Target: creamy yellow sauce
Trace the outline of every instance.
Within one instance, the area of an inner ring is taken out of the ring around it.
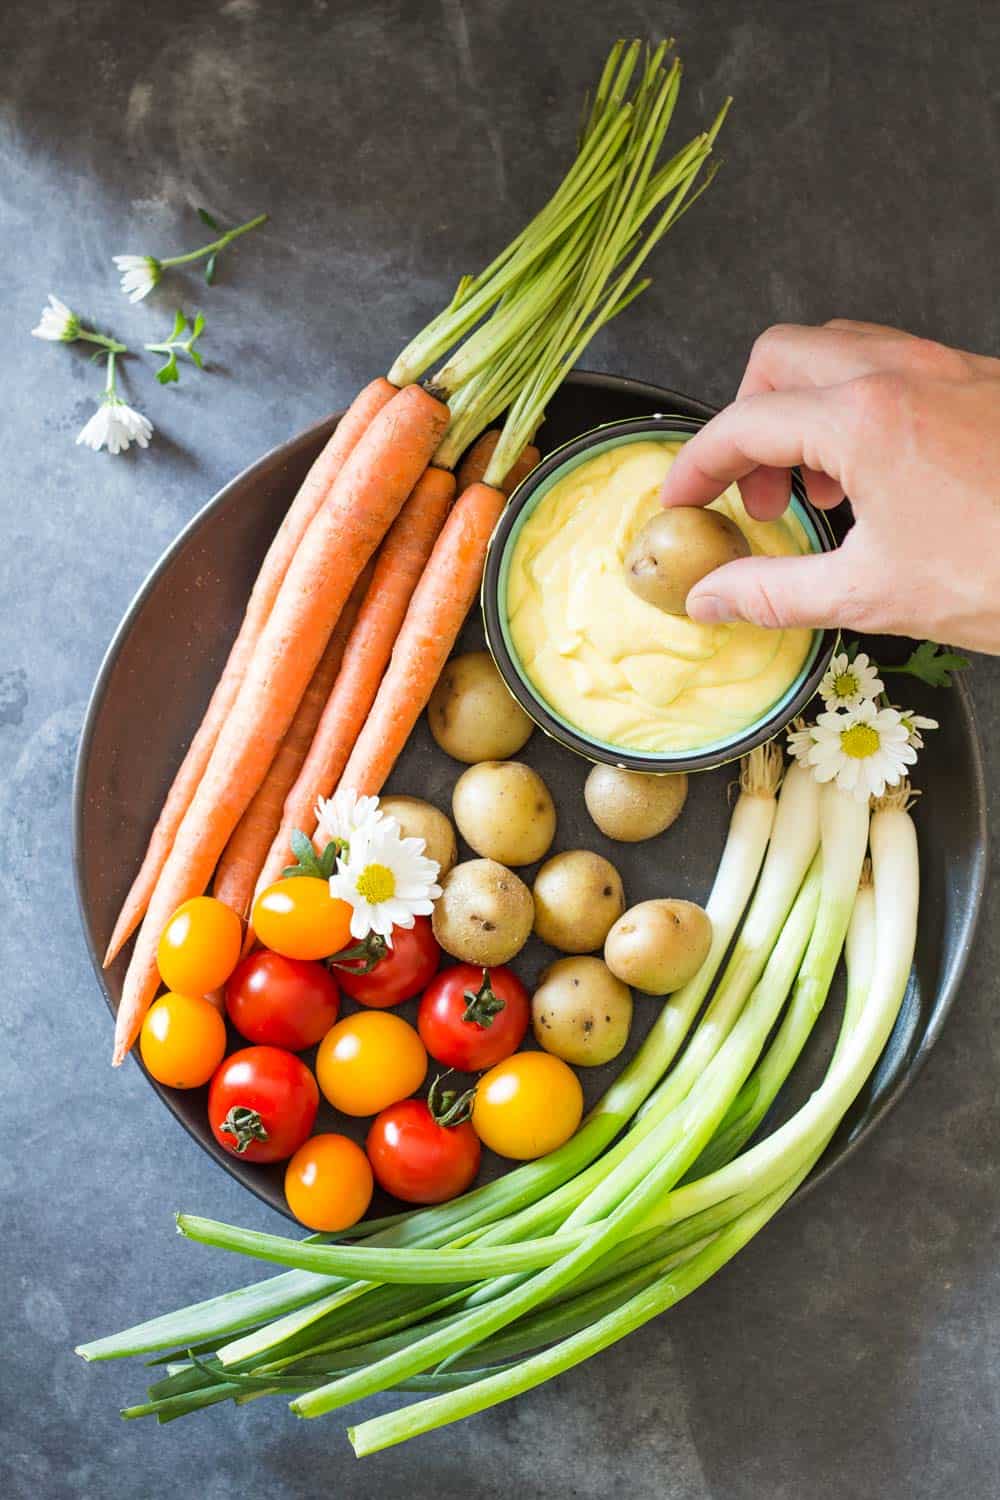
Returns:
[[[696,749],[723,739],[757,721],[786,691],[803,665],[813,639],[810,629],[773,631],[745,623],[709,626],[669,615],[637,597],[625,584],[624,560],[634,536],[659,507],[659,490],[680,445],[650,439],[621,444],[579,465],[548,491],[521,529],[510,562],[506,600],[511,640],[526,675],[553,711],[591,737],[628,749],[659,753]],[[765,524],[749,518],[734,485],[713,505],[739,524],[756,555],[798,555],[808,550],[806,534],[794,516]]]

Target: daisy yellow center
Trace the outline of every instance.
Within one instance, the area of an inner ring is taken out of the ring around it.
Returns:
[[[834,696],[841,698],[848,698],[856,694],[859,689],[859,684],[856,675],[850,671],[846,671],[836,676],[833,683]]]
[[[366,866],[359,874],[356,881],[356,890],[369,904],[376,905],[388,900],[395,896],[396,882],[393,870],[381,864],[373,863]]]
[[[876,753],[880,747],[880,738],[877,731],[868,724],[858,723],[843,732],[840,737],[842,750],[847,756],[857,759],[868,758]]]

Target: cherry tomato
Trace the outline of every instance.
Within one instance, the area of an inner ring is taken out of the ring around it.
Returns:
[[[212,897],[200,896],[183,903],[174,913],[163,930],[157,950],[157,963],[163,982],[170,990],[188,995],[201,996],[225,983],[239,959],[243,938],[242,925],[234,910]]]
[[[322,1093],[335,1108],[351,1116],[373,1115],[413,1093],[424,1080],[427,1063],[425,1050],[415,1030],[401,1018],[375,1010],[357,1013],[341,1021],[326,1034],[317,1052],[316,1071]]]
[[[256,1046],[237,1051],[224,1060],[211,1081],[208,1103],[209,1122],[215,1138],[228,1151],[252,1162],[274,1162],[290,1157],[311,1133],[318,1106],[319,1096],[316,1081],[304,1063],[287,1050],[271,1046]]]
[[[140,1051],[147,1070],[158,1082],[178,1089],[198,1087],[208,1082],[224,1056],[226,1048],[226,1028],[222,1016],[209,999],[169,992],[155,1001],[145,1016],[140,1037]]]
[[[374,1008],[384,1008],[396,1005],[418,993],[430,982],[437,970],[440,957],[440,948],[434,936],[429,917],[416,916],[412,928],[393,927],[392,944],[365,974],[357,962],[337,963],[338,978],[344,991],[361,1004]]]
[[[468,1072],[479,1071],[493,1066],[516,1051],[524,1038],[530,1021],[530,1004],[527,989],[506,966],[485,970],[470,964],[458,964],[443,971],[432,980],[420,1002],[417,1021],[419,1033],[430,1055],[448,1067]]]
[[[342,1135],[330,1133],[310,1137],[293,1155],[285,1170],[285,1195],[290,1209],[300,1222],[316,1231],[336,1232],[346,1229],[359,1221],[368,1208],[373,1190],[372,1170],[366,1155],[356,1143]]]
[[[226,985],[226,1006],[231,1022],[248,1041],[300,1051],[317,1043],[336,1021],[339,1011],[339,989],[329,971],[319,962],[294,959],[263,949],[250,954],[237,967]]]
[[[323,958],[341,950],[350,940],[351,908],[349,904],[331,896],[327,882],[319,877],[285,877],[266,888],[257,898],[253,906],[252,923],[257,936],[264,946],[289,958],[311,960]]]
[[[499,1155],[519,1160],[529,1160],[547,1154],[563,1144],[577,1129],[583,1114],[583,1093],[577,1076],[565,1062],[548,1053],[531,1051],[519,1053],[505,1060],[484,1075],[478,1083],[472,1113],[472,1125],[482,1142]]]
[[[440,1203],[460,1195],[471,1185],[479,1169],[481,1150],[479,1140],[468,1120],[449,1126],[438,1123],[424,1099],[406,1099],[391,1106],[379,1114],[371,1126],[366,1142],[366,1150],[376,1179],[382,1188],[404,1202],[425,1205]]]

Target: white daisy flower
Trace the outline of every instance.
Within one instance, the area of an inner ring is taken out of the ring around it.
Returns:
[[[131,408],[112,392],[107,392],[101,404],[77,436],[76,443],[85,445],[96,452],[105,446],[112,455],[127,450],[134,440],[140,448],[147,448],[154,429],[148,418]]]
[[[350,929],[353,939],[362,940],[372,931],[382,937],[391,948],[393,927],[413,928],[415,915],[429,915],[442,890],[436,882],[439,869],[437,862],[425,856],[423,839],[401,837],[398,827],[393,820],[382,817],[361,825],[354,830],[347,855],[338,859],[337,871],[329,881],[331,895],[349,903],[352,909]]]
[[[64,303],[50,292],[47,305],[42,311],[38,325],[31,332],[31,336],[50,341],[72,342],[76,340],[80,333],[80,323],[76,314]]]
[[[938,721],[926,716],[917,715],[914,711],[906,709],[896,709],[907,732],[909,745],[918,751],[924,748],[924,741],[922,731],[938,729],[939,725]]]
[[[853,709],[827,712],[819,715],[813,731],[814,744],[807,757],[819,782],[834,781],[843,790],[862,800],[883,794],[887,785],[896,786],[905,774],[905,768],[916,760],[918,754],[909,741],[909,733],[897,709],[879,707],[869,699]]]
[[[162,272],[162,264],[157,258],[150,256],[128,255],[117,255],[112,258],[121,275],[121,289],[133,304],[143,299],[159,284]]]
[[[394,820],[388,819],[379,809],[378,796],[360,796],[351,788],[339,787],[330,798],[319,798],[315,809],[318,826],[318,841],[325,845],[330,842],[349,845],[353,834],[360,828],[371,823],[391,823],[393,828],[399,828]]]
[[[876,699],[884,689],[877,667],[865,653],[858,653],[852,663],[846,653],[840,653],[833,658],[828,669],[821,682],[819,691],[828,709],[854,709],[864,701]]]
[[[786,741],[788,753],[802,765],[808,764],[809,754],[815,742],[813,730],[815,726],[807,725],[799,718],[788,731]]]

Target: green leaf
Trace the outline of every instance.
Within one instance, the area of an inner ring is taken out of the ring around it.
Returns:
[[[338,840],[331,840],[318,856],[311,840],[302,830],[295,829],[290,840],[292,851],[296,858],[296,863],[285,868],[283,872],[284,876],[290,878],[306,876],[328,880],[335,870],[337,858],[345,846]]]
[[[205,282],[211,286],[214,280],[217,257],[218,252],[214,252],[209,258],[205,265],[204,272]]]
[[[971,664],[968,658],[928,640],[921,643],[901,667],[885,667],[885,671],[912,676],[932,687],[952,687],[954,672],[967,669]]]
[[[171,351],[167,362],[156,373],[156,379],[162,385],[179,382],[179,371],[175,352]]]
[[[199,352],[192,347],[188,346],[187,351],[189,356],[199,370],[204,369],[204,363],[203,358]]]
[[[190,337],[192,343],[199,338],[204,329],[206,322],[203,312],[198,311],[195,316]]]
[[[217,231],[221,231],[221,226],[218,222],[207,210],[202,207],[197,207],[197,213],[200,219],[210,228]]]
[[[187,326],[187,319],[181,309],[177,309],[175,313],[175,318],[173,328],[166,342],[173,342],[183,333]]]

